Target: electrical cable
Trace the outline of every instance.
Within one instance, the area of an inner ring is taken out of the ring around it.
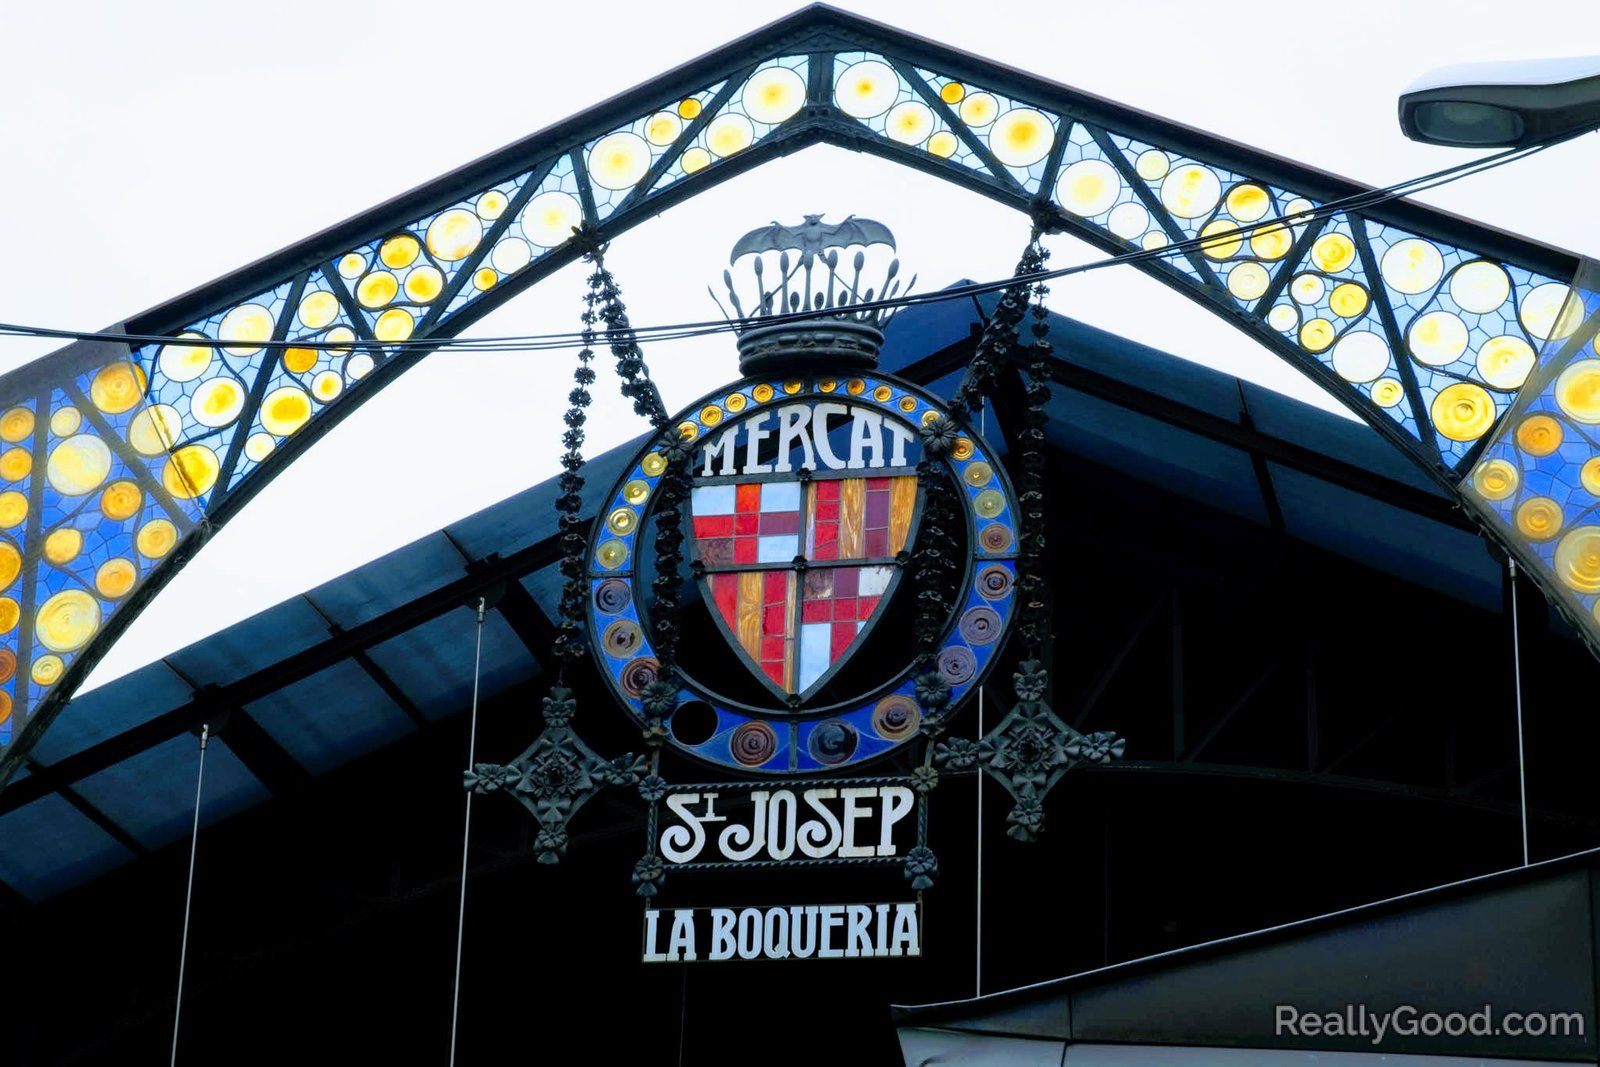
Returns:
[[[180,965],[175,1002],[173,1034],[170,1063],[175,1067],[177,1059],[181,1012],[190,924],[203,778],[205,758],[209,737],[209,724],[202,724],[199,736],[199,755],[191,842],[180,953]]]
[[[1242,225],[1224,235],[1199,236],[1152,249],[1139,249],[1072,266],[1015,277],[847,305],[846,314],[886,310],[972,297],[1006,289],[1018,284],[1046,281],[1096,270],[1182,255],[1236,237],[1243,239],[1260,231],[1307,224],[1428,190],[1532,156],[1569,138],[1538,145],[1513,149],[1426,174],[1382,188],[1355,193],[1291,215],[1279,215]],[[577,332],[443,339],[423,338],[384,342],[362,338],[333,345],[313,339],[238,341],[105,331],[78,331],[0,322],[0,336],[109,341],[137,347],[148,345],[211,347],[218,345],[272,350],[308,346],[381,350],[398,353],[408,350],[443,351],[533,352],[581,347],[583,340]],[[596,330],[594,338],[602,344],[629,340],[660,341],[682,340],[740,331],[756,325],[768,326],[817,317],[813,309],[783,314],[636,327],[618,331]]]

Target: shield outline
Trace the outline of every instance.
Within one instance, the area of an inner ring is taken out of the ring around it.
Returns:
[[[798,568],[792,560],[781,564],[751,565],[718,565],[717,571],[706,570],[700,556],[691,495],[688,511],[687,558],[699,572],[696,576],[702,598],[729,650],[788,712],[799,712],[851,661],[873,634],[898,591],[907,566],[896,556],[814,562],[808,559],[806,567]],[[799,640],[799,617],[804,605],[804,575],[813,569],[860,568],[884,564],[893,568],[873,615],[854,637],[848,648],[804,690],[791,694],[776,684],[744,647],[716,605],[710,579],[715,574],[786,572],[797,576],[792,621],[794,642]],[[918,478],[916,465],[899,467],[868,468],[818,472],[805,467],[793,472],[740,475],[715,475],[702,478],[691,475],[691,489],[723,485],[798,483],[801,487],[799,546],[804,551],[807,487],[815,482],[904,477]],[[915,545],[923,512],[925,490],[918,479],[902,552],[908,554]],[[911,420],[875,405],[857,404],[885,418],[895,418],[916,435],[921,428]],[[760,409],[748,408],[737,417],[723,421],[717,430],[729,430],[760,413]],[[833,401],[825,394],[798,401],[810,405],[829,402],[847,402],[854,397],[840,397]]]

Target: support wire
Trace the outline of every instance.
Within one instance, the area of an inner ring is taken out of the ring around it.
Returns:
[[[469,789],[466,794],[466,803],[463,834],[463,853],[457,939],[453,988],[449,1063],[454,1067],[456,1060],[465,909],[470,842],[470,831],[473,791]],[[475,749],[483,631],[487,599],[480,597],[476,610],[476,642],[473,672],[473,684],[469,724],[469,747],[467,772],[471,773],[475,763]]]
[[[1519,808],[1521,823],[1522,865],[1528,867],[1530,861],[1523,731],[1523,709],[1520,664],[1520,643],[1517,600],[1517,567],[1514,559],[1508,558],[1508,569],[1510,588],[1510,619],[1513,643],[1514,686],[1517,730],[1519,792]]]
[[[193,886],[196,857],[205,756],[209,738],[209,724],[202,724],[199,736],[199,755],[190,853],[180,953],[180,962],[175,1003],[173,1032],[170,1063],[176,1067],[182,1002],[186,968],[187,946],[189,936]]]

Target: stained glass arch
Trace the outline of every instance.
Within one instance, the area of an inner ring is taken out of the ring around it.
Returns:
[[[427,351],[394,343],[447,339],[581,254],[570,235],[580,225],[607,239],[735,175],[819,141],[879,155],[996,199],[1113,254],[1200,240],[1203,244],[1137,265],[1235,325],[1324,385],[1437,480],[1477,508],[1480,451],[1504,447],[1506,420],[1526,383],[1593,342],[1596,314],[1571,299],[1577,256],[1403,200],[1322,212],[1366,191],[1365,187],[824,6],[816,5],[123,324],[127,333],[209,342],[189,345],[79,342],[0,378],[0,784],[5,781],[106,648],[212,532],[321,435]],[[1557,554],[1535,552],[1516,524],[1481,514],[1593,643],[1600,642],[1600,578],[1562,581]]]

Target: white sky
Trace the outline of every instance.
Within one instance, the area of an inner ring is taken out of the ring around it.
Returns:
[[[702,54],[794,8],[723,0],[684,4],[279,0],[278,4],[6,0],[0,10],[0,320],[86,329],[102,327],[146,309]],[[865,0],[845,5],[871,18],[1368,184],[1383,185],[1466,159],[1460,151],[1411,144],[1398,132],[1394,96],[1425,70],[1448,63],[1600,53],[1594,2],[1365,2],[1227,7],[1186,2],[956,4],[940,0]],[[93,687],[552,475],[570,360],[559,354],[444,354],[431,356],[330,433],[227,526],[130,629],[90,679]],[[732,240],[749,228],[804,213],[859,214],[887,222],[920,289],[1008,275],[1027,233],[1023,217],[935,179],[864,156],[815,147],[724,184],[617,239],[610,258],[636,325],[706,317],[713,311],[704,287],[719,276]],[[1229,326],[1128,267],[1057,282],[1051,305],[1071,316],[1328,407],[1320,390]],[[1579,251],[1600,252],[1593,196],[1600,142],[1588,136],[1522,162],[1426,194],[1422,199],[1458,213]],[[737,376],[731,341],[717,338],[657,346],[646,353],[672,407]],[[580,273],[569,268],[478,325],[476,335],[566,331],[577,327]],[[592,455],[642,429],[603,375],[590,425]],[[15,366],[56,346],[0,338],[0,369]],[[1051,265],[1098,257],[1086,246],[1060,239]]]

